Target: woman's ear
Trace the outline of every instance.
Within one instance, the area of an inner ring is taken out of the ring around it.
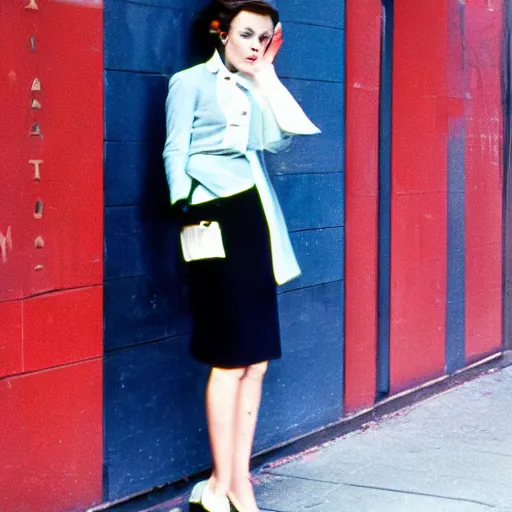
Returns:
[[[220,37],[221,43],[225,46],[227,44],[228,40],[228,34],[225,32],[220,32]]]

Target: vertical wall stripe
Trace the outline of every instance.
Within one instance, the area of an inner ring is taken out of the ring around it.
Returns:
[[[345,341],[345,412],[353,412],[373,405],[375,397],[376,373],[377,307],[377,260],[378,178],[379,96],[381,20],[381,0],[347,0],[347,41],[346,46],[347,64],[346,93],[347,103],[346,126],[346,208]]]
[[[377,395],[385,395],[389,393],[390,337],[390,270],[391,248],[391,176],[392,108],[393,48],[394,9],[393,0],[382,0],[382,34],[381,57],[380,124],[379,157],[379,198],[378,263],[379,274],[378,287],[378,339],[377,362]]]
[[[458,0],[448,0],[448,48],[446,64],[447,80],[447,95],[450,99],[448,113],[448,126],[447,185],[448,189],[447,206],[447,289],[445,363],[447,372],[451,373],[464,366],[465,360],[465,213],[465,132],[464,109],[465,94],[464,87],[464,25],[465,5],[461,5]]]
[[[505,127],[504,150],[504,202],[504,250],[503,254],[504,260],[504,302],[503,307],[504,329],[504,350],[512,350],[512,183],[511,174],[512,152],[511,122],[512,106],[512,38],[511,34],[512,20],[512,9],[509,2],[505,2],[504,19],[504,48],[502,66],[504,66],[503,81],[503,88],[505,105],[504,114]]]
[[[465,155],[465,247],[466,254],[465,301],[466,362],[470,363],[502,349],[502,325],[503,277],[502,273],[503,211],[503,174],[502,170],[503,116],[501,81],[501,56],[503,1],[496,2],[491,10],[476,0],[467,0],[465,7],[464,23],[465,27],[465,84],[468,98],[465,102],[465,132],[466,136]]]
[[[443,374],[445,370],[446,273],[447,213],[447,127],[446,68],[448,30],[446,0],[422,2],[420,7],[406,0],[397,0],[394,5],[393,126],[392,166],[391,237],[390,368],[390,392],[395,393]]]
[[[448,133],[448,198],[447,249],[447,283],[446,338],[446,362],[447,372],[451,373],[463,367],[465,362],[465,270],[465,229],[464,206],[464,119],[450,119]]]

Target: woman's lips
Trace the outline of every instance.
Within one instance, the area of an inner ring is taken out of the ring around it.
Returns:
[[[251,62],[255,62],[257,59],[257,57],[249,57],[245,60],[247,60]]]

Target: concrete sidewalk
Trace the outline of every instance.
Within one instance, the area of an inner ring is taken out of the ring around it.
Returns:
[[[270,512],[452,512],[512,512],[512,366],[501,370],[492,370],[480,377],[365,425],[362,429],[304,452],[290,460],[279,460],[254,471],[258,502],[262,510]],[[187,512],[187,492],[171,500],[129,510],[149,512]]]
[[[357,431],[303,454],[297,459],[282,465],[278,463],[260,470],[254,476],[259,480],[258,495],[260,506],[267,511],[292,512],[304,511],[317,512],[424,512],[457,512],[512,511],[512,366],[486,375],[388,416],[363,431]]]

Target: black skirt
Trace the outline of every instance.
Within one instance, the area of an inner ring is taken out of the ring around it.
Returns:
[[[218,368],[238,368],[281,357],[281,351],[276,286],[272,264],[269,231],[257,189],[255,187],[236,195],[191,206],[186,221],[193,224],[203,221],[216,221],[220,223],[226,257],[188,262],[191,307],[193,320],[193,331],[191,343],[191,355],[199,361]]]

